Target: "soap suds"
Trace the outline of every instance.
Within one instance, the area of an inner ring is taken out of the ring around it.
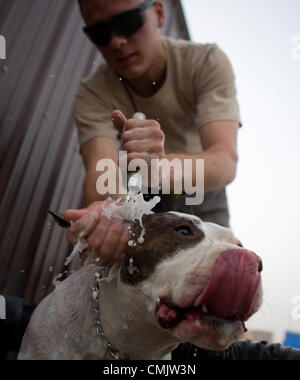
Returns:
[[[66,258],[65,265],[66,267],[73,259],[73,258],[79,254],[81,254],[84,250],[88,248],[88,244],[87,243],[84,239],[80,238],[79,239],[73,249],[72,253]]]
[[[124,204],[120,198],[112,202],[112,198],[108,198],[100,207],[99,212],[93,212],[92,219],[99,215],[99,213],[105,216],[108,220],[113,221],[115,218],[133,222],[138,220],[142,230],[140,235],[137,239],[137,242],[133,239],[128,242],[129,247],[135,247],[137,243],[143,244],[146,232],[142,222],[143,216],[153,214],[152,209],[160,202],[161,198],[157,195],[148,201],[145,201],[141,192],[138,193],[132,189],[128,194],[127,200]],[[81,253],[88,248],[88,244],[84,238],[87,234],[87,231],[82,231],[79,236],[79,238],[73,249],[72,253],[66,258],[65,265],[70,264],[74,257]],[[137,269],[132,265],[131,270],[135,271]],[[100,264],[99,258],[95,260]],[[129,230],[132,236],[135,237],[133,233]]]

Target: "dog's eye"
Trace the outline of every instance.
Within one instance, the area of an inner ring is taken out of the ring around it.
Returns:
[[[182,234],[183,235],[187,236],[188,235],[192,235],[192,231],[190,227],[188,226],[181,226],[177,228],[176,227],[176,231]]]

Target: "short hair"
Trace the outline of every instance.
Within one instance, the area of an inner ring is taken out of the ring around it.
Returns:
[[[83,11],[83,6],[86,0],[78,0],[78,3],[80,8],[81,14]]]

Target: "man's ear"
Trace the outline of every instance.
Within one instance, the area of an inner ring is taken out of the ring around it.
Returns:
[[[157,15],[158,25],[159,28],[163,28],[165,24],[165,12],[163,2],[160,0],[159,0],[154,4],[155,10]]]

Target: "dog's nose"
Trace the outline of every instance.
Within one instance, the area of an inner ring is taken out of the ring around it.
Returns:
[[[258,271],[260,274],[263,270],[263,263],[261,259],[260,260],[258,270]]]

